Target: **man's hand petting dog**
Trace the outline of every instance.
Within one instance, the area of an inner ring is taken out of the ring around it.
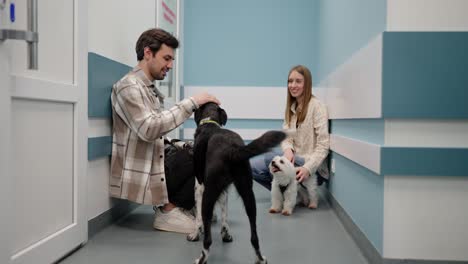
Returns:
[[[208,93],[204,92],[192,96],[193,101],[194,100],[200,106],[207,103],[212,102],[218,105],[220,105],[220,101],[214,96]]]

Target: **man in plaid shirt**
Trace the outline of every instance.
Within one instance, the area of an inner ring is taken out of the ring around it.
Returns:
[[[194,184],[194,175],[184,178],[174,174],[172,179],[166,179],[164,168],[164,135],[181,125],[200,106],[208,102],[220,103],[217,98],[207,93],[202,93],[180,101],[168,110],[164,110],[163,105],[164,97],[154,85],[153,81],[164,79],[168,71],[173,67],[174,51],[179,45],[178,40],[170,34],[162,29],[154,28],[143,32],[136,43],[136,49],[138,65],[121,79],[113,87],[111,96],[113,120],[113,136],[110,187],[111,196],[132,201],[138,203],[156,206],[154,228],[161,230],[185,233],[189,233],[195,230],[194,218],[187,210],[193,208]]]

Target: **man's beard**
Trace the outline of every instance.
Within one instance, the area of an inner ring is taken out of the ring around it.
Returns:
[[[153,76],[154,79],[160,81],[164,79],[166,77],[162,74],[158,74],[155,76]]]

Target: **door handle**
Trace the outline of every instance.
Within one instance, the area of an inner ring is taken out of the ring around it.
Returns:
[[[38,7],[37,0],[28,0],[27,4],[28,22],[28,26],[26,31],[5,29],[0,29],[0,42],[8,39],[17,40],[26,40],[28,47],[28,69],[38,70],[38,43],[39,39],[38,32]]]
[[[4,29],[0,29],[0,40],[12,39],[13,40],[24,40],[27,42],[38,42],[38,36],[37,32],[28,31],[16,30]]]

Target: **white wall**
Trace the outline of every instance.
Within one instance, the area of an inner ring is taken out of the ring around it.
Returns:
[[[330,134],[330,148],[332,151],[341,155],[380,175],[381,149],[380,145],[342,136],[333,134]]]
[[[138,3],[132,1],[116,0],[101,0],[97,1],[88,1],[89,20],[88,25],[89,43],[89,51],[132,67],[137,63],[135,48],[136,41],[141,33],[150,28],[155,27],[156,19],[156,0],[139,0]],[[88,162],[88,177],[87,181],[88,187],[88,201],[87,211],[89,220],[94,218],[112,207],[112,201],[109,197],[108,188],[110,165],[110,158],[102,158]],[[88,121],[88,137],[107,136],[111,136],[111,127],[109,119],[97,119],[95,118]]]
[[[468,31],[468,17],[467,13],[468,7],[468,1],[464,0],[387,0],[387,31]]]
[[[467,209],[468,191],[468,174],[464,176],[452,177],[450,175],[430,176],[392,175],[385,175],[384,192],[384,231],[383,256],[387,258],[406,259],[459,260],[468,260],[468,252],[465,247],[468,243],[468,213]],[[385,120],[385,145],[403,147],[429,147],[468,148],[468,120]]]
[[[380,34],[355,53],[347,60],[339,66],[321,82],[318,86],[314,88],[314,94],[328,106],[330,119],[347,119],[370,118],[380,118],[382,115],[382,109],[381,105],[382,99],[382,35]]]
[[[287,91],[286,87],[235,86],[184,86],[184,92],[185,98],[201,92],[207,92],[216,96],[222,103],[221,107],[228,113],[228,117],[232,119],[284,119],[284,108],[286,105],[286,99]]]
[[[87,174],[87,214],[88,220],[92,219],[111,208],[113,205],[112,200],[109,196],[109,191],[110,161],[110,157],[103,157],[92,161],[88,161]],[[88,120],[88,137],[95,137],[108,136],[112,135],[111,128],[111,119],[98,119],[94,118]]]
[[[254,119],[260,122],[263,120],[284,120],[284,108],[286,104],[286,87],[265,87],[253,86],[249,87],[245,86],[184,86],[184,96],[188,97],[201,92],[207,92],[216,96],[222,103],[221,107],[227,112],[228,118],[230,120],[244,121]],[[252,140],[269,130],[274,128],[266,127],[264,128],[230,128],[241,136],[245,140]],[[192,139],[196,129],[192,127],[183,128],[182,135],[183,139]],[[226,127],[230,126],[229,120]],[[192,118],[188,122],[194,122]],[[280,127],[273,129],[280,129]]]
[[[89,51],[106,57],[130,66],[134,66],[137,62],[135,50],[135,44],[140,34],[144,31],[155,26],[156,20],[156,0],[139,0],[138,2],[119,0],[100,0],[98,1],[89,1],[88,8],[89,24],[88,28],[89,36]]]
[[[395,147],[399,146],[412,147],[435,147],[458,148],[468,148],[468,120],[439,120],[395,119],[391,119],[389,120],[385,120],[385,145]]]
[[[455,260],[468,260],[468,220],[467,200],[468,188],[468,177],[449,177],[423,176],[385,175],[384,212],[384,238],[383,251],[386,258],[408,259]]]

